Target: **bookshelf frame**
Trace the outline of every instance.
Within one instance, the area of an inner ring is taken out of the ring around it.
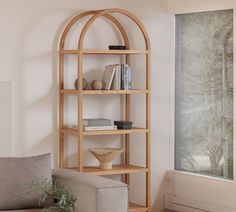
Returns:
[[[145,207],[134,203],[130,203],[129,208],[129,212],[138,212],[151,211],[151,172],[150,149],[151,142],[150,137],[150,71],[151,59],[150,52],[151,48],[148,35],[143,25],[135,15],[126,10],[117,8],[110,8],[112,9],[96,10],[83,12],[75,17],[68,23],[63,32],[60,40],[59,49],[59,168],[66,168],[64,162],[64,147],[65,143],[64,136],[66,134],[76,136],[78,141],[78,166],[70,169],[97,175],[105,175],[120,174],[124,176],[124,182],[130,185],[130,174],[135,173],[146,173],[146,202]],[[146,63],[146,88],[143,90],[82,90],[83,68],[83,55],[112,55],[125,56],[125,64],[130,64],[130,56],[140,54],[145,55]],[[146,97],[146,128],[135,128],[128,130],[97,131],[83,132],[83,95],[121,95],[124,99],[124,112],[123,116],[124,120],[131,120],[131,95],[135,95],[144,94]],[[97,167],[84,167],[83,152],[83,138],[86,136],[98,136],[100,135],[118,135],[122,136],[125,151],[124,154],[124,164],[114,166],[113,170],[106,171],[102,170]],[[100,17],[104,17],[112,22],[122,36],[126,50],[113,50],[91,49],[84,49],[83,46],[85,35],[91,25]],[[130,43],[125,29],[119,21],[112,15],[114,13],[124,15],[131,19],[137,26],[140,30],[143,36],[145,44],[145,50],[140,50],[130,49]],[[146,144],[146,167],[134,166],[130,164],[130,150],[131,134],[134,133],[144,133],[146,136],[145,146]],[[78,90],[64,89],[64,56],[69,54],[77,55],[77,66]],[[77,95],[78,105],[77,103],[78,116],[77,121],[78,125],[78,129],[69,129],[64,127],[64,95]],[[78,41],[78,48],[70,50],[65,49],[65,41],[70,30],[78,21],[87,16],[91,16],[85,24],[80,34]]]

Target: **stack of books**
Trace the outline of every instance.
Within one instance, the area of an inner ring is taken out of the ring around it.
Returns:
[[[131,69],[130,65],[126,64],[116,64],[114,65],[109,65],[105,66],[105,70],[103,78],[103,80],[105,83],[105,89],[110,90],[110,89],[117,90],[130,90],[132,87],[132,82]]]
[[[117,126],[113,125],[112,124],[111,120],[109,119],[97,118],[93,118],[95,119],[83,119],[83,123],[84,131],[89,131],[106,130],[117,130]]]

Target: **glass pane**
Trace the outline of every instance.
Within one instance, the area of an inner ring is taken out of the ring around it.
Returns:
[[[176,15],[176,59],[175,118],[175,169],[178,170],[213,176],[229,179],[233,179],[233,10],[226,10],[222,11],[218,11]]]

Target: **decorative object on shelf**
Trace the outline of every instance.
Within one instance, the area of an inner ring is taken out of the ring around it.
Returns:
[[[124,45],[109,45],[108,48],[109,46],[109,50],[126,50],[126,46]]]
[[[99,90],[103,89],[104,85],[103,81],[99,80],[93,80],[91,84],[91,88],[94,90]]]
[[[88,84],[87,80],[83,78],[83,90],[86,90],[88,88]],[[74,83],[75,90],[76,89],[78,89],[78,79],[76,79]]]
[[[96,157],[96,158],[100,163],[100,168],[104,170],[111,170],[112,168],[112,160],[119,155],[124,151],[122,148],[92,148],[88,150]]]
[[[132,121],[114,121],[114,125],[116,125],[118,129],[131,129],[132,127]]]

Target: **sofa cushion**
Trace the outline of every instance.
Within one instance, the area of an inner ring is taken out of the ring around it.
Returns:
[[[40,193],[32,191],[32,185],[36,185],[40,183],[45,179],[50,180],[52,176],[51,169],[51,154],[44,154],[44,155],[29,157],[24,157],[20,158],[16,157],[12,157],[6,158],[0,157],[0,210],[20,209],[31,208],[35,208],[39,206]]]

